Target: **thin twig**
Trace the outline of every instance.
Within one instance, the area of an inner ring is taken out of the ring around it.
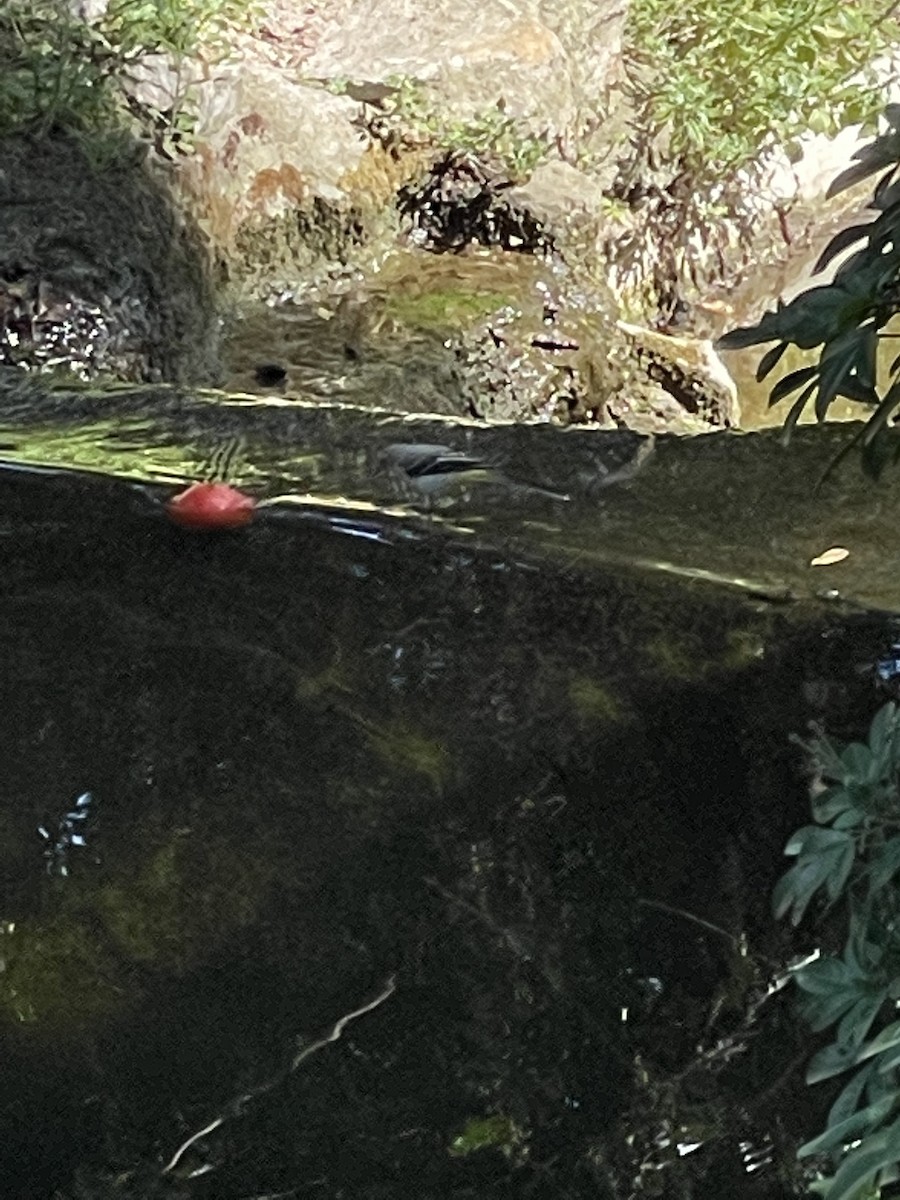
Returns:
[[[294,1056],[289,1068],[281,1071],[266,1083],[234,1100],[210,1122],[185,1141],[176,1151],[169,1162],[162,1170],[162,1175],[172,1172],[191,1147],[230,1119],[241,1114],[248,1101],[271,1090],[297,1069],[308,1058],[326,1045],[339,1039],[345,1027],[351,1022],[380,1006],[396,989],[396,979],[391,975],[380,992],[372,999],[334,1022],[329,1031]]]
[[[296,1055],[292,1063],[291,1071],[295,1070],[311,1055],[326,1045],[339,1039],[347,1024],[381,1005],[396,989],[395,977],[391,976],[380,993],[370,1001],[336,1021],[328,1034],[322,1037]]]
[[[741,939],[725,929],[710,922],[686,910],[658,901],[643,898],[639,898],[638,903],[646,907],[654,908],[697,924],[725,938],[734,945],[740,947]]]

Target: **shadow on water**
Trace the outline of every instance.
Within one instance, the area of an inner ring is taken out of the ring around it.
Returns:
[[[785,838],[806,816],[805,786],[786,736],[816,715],[844,734],[837,714],[867,714],[879,700],[858,664],[872,658],[885,635],[884,622],[782,608],[739,594],[633,570],[549,563],[443,526],[384,516],[381,537],[340,536],[329,522],[262,523],[239,535],[191,536],[120,502],[121,483],[81,477],[0,477],[0,645],[3,651],[0,964],[0,1158],[6,1194],[31,1198],[174,1197],[227,1200],[266,1196],[465,1197],[777,1197],[802,1193],[792,1150],[817,1125],[801,1076],[806,1043],[766,984],[788,953],[767,906]]]

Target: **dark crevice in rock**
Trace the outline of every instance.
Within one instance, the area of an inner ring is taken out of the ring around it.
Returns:
[[[398,209],[403,216],[410,218],[418,240],[434,251],[460,251],[472,243],[530,254],[546,254],[554,249],[553,237],[532,214],[511,204],[503,195],[515,184],[470,154],[452,151],[433,165],[423,184],[401,188],[398,199]]]

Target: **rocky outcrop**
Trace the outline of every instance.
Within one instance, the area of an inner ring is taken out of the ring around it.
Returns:
[[[5,215],[0,227],[0,363],[34,371],[61,368],[87,379],[102,371],[125,379],[214,381],[218,374],[218,327],[207,255],[195,229],[179,212],[163,183],[144,162],[142,149],[123,140],[116,157],[96,161],[89,157],[87,144],[59,136],[41,140],[24,136],[0,140],[0,204]]]
[[[166,177],[211,246],[215,260],[237,293],[295,298],[318,280],[362,270],[370,282],[397,244],[463,254],[474,244],[519,254],[552,255],[569,270],[565,301],[573,310],[534,328],[526,299],[514,293],[496,314],[460,334],[453,348],[465,371],[487,366],[486,386],[476,388],[468,409],[481,415],[624,423],[640,431],[721,429],[735,424],[734,389],[705,339],[779,289],[780,266],[740,293],[731,291],[743,253],[725,223],[715,237],[664,263],[656,251],[669,243],[652,207],[638,198],[611,199],[627,128],[619,94],[624,0],[587,6],[575,0],[510,5],[503,0],[436,5],[420,0],[331,0],[299,9],[287,0],[270,0],[256,26],[227,32],[224,56],[213,60],[210,48],[177,65],[158,54],[140,60],[126,85],[134,102],[189,131],[161,135],[156,150],[167,158]],[[198,284],[205,271],[195,241],[187,277],[167,276],[156,289],[166,310],[151,319],[143,310],[149,293],[138,269],[125,284],[60,288],[54,270],[17,262],[11,251],[0,264],[0,317],[6,330],[4,360],[29,367],[67,362],[83,374],[106,368],[126,377],[210,377],[215,367],[185,369],[183,356],[211,359],[211,329],[196,324],[208,302],[183,304],[177,294]],[[838,144],[811,139],[806,157],[792,165],[772,155],[770,177],[753,213],[768,242],[755,258],[806,260],[810,220],[819,219],[818,197],[833,165],[848,155],[848,135]],[[613,326],[626,311],[634,325],[644,321],[640,350],[628,361],[636,337]],[[154,344],[153,319],[165,324],[171,362],[160,362]],[[69,168],[57,158],[57,176],[35,179],[41,195],[53,195]],[[124,241],[146,228],[157,246],[171,240],[166,232],[139,220]],[[29,237],[17,217],[9,238],[29,254]],[[678,281],[687,264],[699,282],[687,296]],[[658,313],[651,292],[663,276],[667,281]],[[712,261],[722,287],[705,285]],[[455,411],[456,399],[440,396],[434,405]],[[101,241],[119,245],[119,236],[105,227]]]
[[[631,342],[648,380],[657,385],[661,392],[675,400],[686,413],[696,415],[707,425],[718,428],[737,428],[740,423],[740,411],[737,388],[730,374],[709,339],[678,336],[634,325],[620,320],[616,326]]]
[[[184,93],[187,70],[193,125],[189,155],[178,158],[176,177],[200,223],[235,268],[259,251],[258,229],[268,229],[273,246],[271,272],[280,257],[283,268],[348,255],[347,250],[384,233],[398,190],[418,176],[423,164],[456,150],[495,151],[520,164],[536,158],[560,165],[600,120],[599,114],[618,78],[625,7],[621,0],[586,7],[571,0],[560,5],[534,4],[523,9],[495,0],[439,6],[416,0],[390,4],[344,0],[310,7],[301,14],[283,0],[272,0],[255,32],[232,32],[229,59],[211,71],[200,62],[176,72],[162,58],[147,66],[134,86],[137,99],[167,112]],[[317,238],[317,228],[326,210],[329,235]]]

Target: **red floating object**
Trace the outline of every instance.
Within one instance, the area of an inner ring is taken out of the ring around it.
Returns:
[[[196,482],[167,501],[165,508],[167,514],[173,522],[182,528],[199,531],[232,530],[248,526],[253,519],[256,506],[254,498],[225,483],[217,482]]]

